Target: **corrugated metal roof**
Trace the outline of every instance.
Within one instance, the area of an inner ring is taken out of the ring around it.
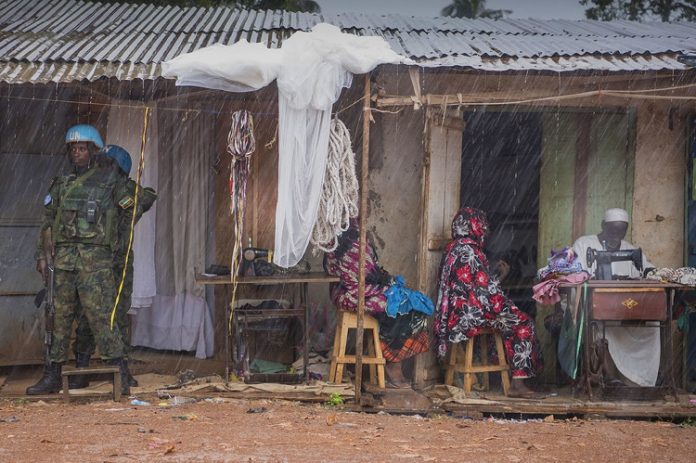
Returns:
[[[159,77],[159,64],[180,54],[217,43],[231,44],[243,38],[278,48],[284,39],[299,30],[308,30],[320,22],[332,23],[345,31],[361,35],[374,34],[383,36],[397,52],[427,67],[459,66],[487,71],[541,70],[552,71],[633,71],[686,69],[676,58],[680,53],[696,53],[696,23],[640,23],[625,21],[608,22],[528,19],[504,20],[411,17],[400,15],[369,15],[349,13],[327,15],[278,11],[245,10],[227,7],[197,7],[157,6],[142,4],[107,4],[77,0],[4,0],[0,6],[0,80],[8,82],[53,82],[114,77],[121,79],[153,79]]]

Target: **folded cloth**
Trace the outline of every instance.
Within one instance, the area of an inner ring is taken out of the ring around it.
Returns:
[[[661,281],[666,281],[691,286],[696,286],[696,269],[689,267],[683,267],[678,269],[666,268],[652,269],[646,276],[647,279]]]
[[[537,279],[540,280],[553,279],[560,275],[576,273],[583,270],[581,262],[578,259],[572,248],[566,247],[558,251],[552,250],[546,266],[540,269],[537,273]]]
[[[403,276],[397,275],[392,285],[386,290],[385,295],[387,298],[387,303],[386,314],[390,317],[394,318],[398,315],[408,314],[411,311],[417,311],[429,316],[433,314],[434,310],[434,305],[430,299],[422,293],[405,287]]]
[[[543,281],[533,287],[533,299],[542,304],[547,305],[552,305],[560,301],[560,297],[558,288],[561,283],[579,284],[589,279],[589,274],[583,271],[581,272],[557,276],[556,278]]]

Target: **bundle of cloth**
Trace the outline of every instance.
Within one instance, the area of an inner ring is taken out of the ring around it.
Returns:
[[[553,279],[559,276],[563,276],[583,271],[582,264],[571,247],[565,247],[560,250],[551,250],[546,266],[538,270],[537,275],[537,281],[543,281],[549,279]]]
[[[690,286],[696,286],[696,268],[687,267],[677,268],[678,269],[668,268],[651,269],[646,276],[646,279],[669,282]]]
[[[552,250],[546,266],[540,269],[537,273],[537,280],[541,281],[533,287],[533,297],[537,302],[547,305],[552,305],[560,301],[560,296],[558,287],[563,283],[579,284],[589,279],[589,274],[584,270],[580,261],[572,248],[566,247],[558,251]]]

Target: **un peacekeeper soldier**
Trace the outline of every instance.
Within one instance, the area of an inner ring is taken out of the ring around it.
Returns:
[[[127,313],[130,309],[133,284],[133,255],[132,248],[129,254],[124,283],[118,303],[116,314],[116,323],[119,327],[125,349],[126,357],[130,349],[130,342],[127,329],[128,324]],[[117,291],[122,277],[127,249],[129,242],[133,208],[119,209],[118,224],[118,238],[117,245],[114,255],[114,277]],[[87,367],[96,348],[95,340],[86,315],[82,312],[79,317],[74,348],[77,367]],[[117,164],[117,172],[125,179],[130,197],[135,197],[136,182],[129,178],[132,162],[130,154],[122,147],[115,145],[107,145],[100,153]],[[151,208],[157,198],[155,191],[151,188],[139,188],[136,222]],[[90,379],[83,375],[69,377],[69,389],[77,389],[87,387]],[[128,379],[130,387],[137,387],[138,383],[130,374]]]
[[[91,125],[77,125],[68,130],[65,140],[73,167],[73,173],[55,178],[44,201],[45,211],[42,227],[45,259],[36,263],[38,267],[54,264],[55,292],[54,296],[55,314],[53,343],[41,379],[25,392],[30,395],[58,392],[61,388],[61,367],[67,359],[67,349],[73,322],[79,306],[86,316],[104,360],[108,363],[119,366],[122,384],[122,393],[129,393],[127,363],[124,358],[124,347],[118,327],[110,328],[110,314],[114,304],[115,288],[113,269],[113,252],[116,248],[118,208],[125,210],[132,207],[133,199],[128,193],[125,180],[113,169],[99,168],[94,161],[96,153],[103,147],[103,142],[97,130]]]

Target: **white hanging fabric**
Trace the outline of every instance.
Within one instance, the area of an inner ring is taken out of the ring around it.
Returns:
[[[277,78],[279,98],[279,163],[278,198],[276,209],[274,263],[287,268],[297,264],[307,249],[317,216],[328,152],[331,109],[344,87],[351,86],[352,74],[365,74],[380,64],[390,63],[395,64],[409,61],[393,51],[382,37],[344,34],[337,27],[323,23],[315,26],[311,32],[296,32],[276,50],[242,41],[230,46],[218,45],[198,50],[163,63],[163,76],[177,78],[177,85],[191,85],[235,92],[258,90]]]
[[[157,200],[148,212],[143,215],[139,222],[135,225],[133,247],[133,265],[134,269],[131,307],[135,308],[151,306],[157,291],[155,261],[155,230],[157,210]],[[135,180],[137,173],[137,167],[140,155],[144,108],[134,107],[127,101],[116,101],[114,106],[110,107],[107,130],[107,143],[119,145],[131,154],[134,167],[131,171],[131,178]],[[158,137],[157,114],[156,109],[151,112],[145,148],[145,168],[142,175],[141,182],[141,187],[152,187],[157,191],[158,183]]]

